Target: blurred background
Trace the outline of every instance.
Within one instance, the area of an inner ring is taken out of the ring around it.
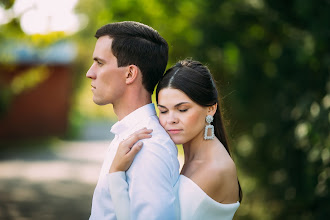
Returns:
[[[234,219],[327,219],[330,215],[330,165],[330,1],[294,0],[166,0],[1,0],[0,5],[0,213],[0,219],[85,219],[89,218],[92,196],[103,158],[102,156],[112,137],[109,131],[116,118],[110,106],[100,107],[93,103],[89,80],[84,76],[92,62],[92,55],[96,41],[93,36],[99,27],[110,22],[129,20],[139,21],[153,27],[168,41],[170,48],[169,67],[178,60],[188,57],[201,61],[208,66],[217,81],[234,159],[236,163],[244,195],[242,203]]]

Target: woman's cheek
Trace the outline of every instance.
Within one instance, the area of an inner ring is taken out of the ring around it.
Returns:
[[[199,114],[188,114],[183,120],[185,122],[184,124],[189,127],[194,126],[196,126],[198,124],[200,116],[199,118]]]
[[[166,122],[165,117],[160,115],[159,118],[159,119],[161,126],[165,128]]]

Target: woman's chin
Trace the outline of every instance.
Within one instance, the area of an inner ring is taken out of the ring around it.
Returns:
[[[185,143],[181,138],[175,137],[171,137],[172,141],[176,144],[174,145],[179,145]]]

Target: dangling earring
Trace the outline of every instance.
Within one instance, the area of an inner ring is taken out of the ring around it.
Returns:
[[[204,139],[205,140],[209,140],[214,139],[215,135],[214,134],[214,126],[210,124],[212,123],[210,122],[213,122],[213,116],[211,115],[207,115],[206,118],[206,122],[209,124],[205,126]],[[211,129],[211,134],[212,135],[208,136],[208,130]]]

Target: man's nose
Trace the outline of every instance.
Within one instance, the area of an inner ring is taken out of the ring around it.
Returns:
[[[88,71],[87,70],[86,76],[87,78],[94,79],[96,78],[96,75],[93,69],[94,64],[92,64],[92,65]]]

